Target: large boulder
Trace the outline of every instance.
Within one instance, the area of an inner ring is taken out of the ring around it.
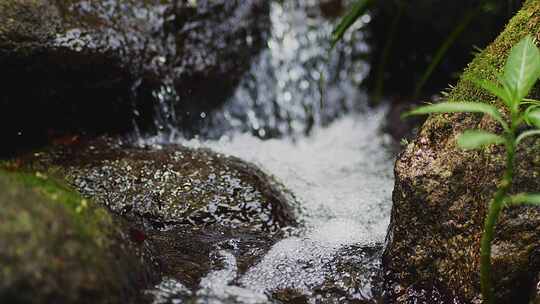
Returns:
[[[401,303],[438,301],[443,303],[480,302],[479,259],[481,233],[487,208],[504,168],[504,147],[492,146],[479,151],[466,152],[456,148],[456,137],[466,129],[481,128],[497,132],[501,131],[491,119],[477,115],[465,114],[432,115],[422,126],[416,139],[406,147],[397,160],[395,168],[396,181],[393,196],[393,207],[383,263],[389,301]],[[492,254],[495,287],[498,303],[525,303],[536,288],[536,279],[540,269],[540,207],[512,207],[504,210],[497,224]],[[450,101],[480,101],[500,106],[495,97],[474,86],[470,79],[493,79],[503,66],[510,48],[528,33],[538,38],[540,31],[540,1],[527,1],[499,37],[472,61],[459,82],[446,98]],[[526,142],[519,151],[516,163],[517,168],[512,193],[525,191],[536,192],[540,191],[540,140]]]
[[[144,219],[145,222],[161,225],[172,224],[184,224],[201,227],[216,224],[233,228],[248,228],[252,230],[274,232],[291,225],[295,224],[293,209],[294,198],[282,185],[253,165],[234,157],[219,154],[207,149],[196,149],[175,145],[150,148],[134,147],[109,138],[101,138],[89,142],[57,147],[45,152],[32,154],[30,162],[34,170],[47,170],[61,176],[87,197],[91,197],[114,212],[131,220]]]
[[[251,60],[261,48],[269,25],[267,1],[205,1],[149,0],[145,1],[23,0],[0,1],[0,62],[2,90],[0,94],[0,135],[6,142],[0,152],[11,152],[25,146],[43,143],[50,137],[79,132],[95,133],[125,131],[133,128],[133,120],[143,127],[154,125],[154,111],[159,103],[177,107],[177,113],[195,113],[220,104],[226,99],[249,66]]]
[[[176,145],[157,147],[134,147],[109,138],[102,138],[91,141],[59,146],[18,159],[23,167],[53,175],[66,181],[86,197],[106,206],[115,217],[127,221],[128,232],[133,241],[148,249],[154,261],[158,264],[161,275],[178,281],[194,292],[202,279],[211,269],[213,256],[220,250],[230,250],[236,258],[240,274],[257,262],[272,244],[284,236],[291,227],[297,225],[295,217],[296,199],[279,182],[256,167],[237,158],[224,155],[205,149],[195,149]]]
[[[97,206],[91,201],[84,199],[61,183],[40,173],[32,174],[7,172],[2,170],[0,174],[0,270],[0,303],[112,303],[135,302],[142,299],[140,289],[153,283],[153,268],[141,263],[142,251],[124,238],[125,234],[118,223],[112,220],[107,211]]]

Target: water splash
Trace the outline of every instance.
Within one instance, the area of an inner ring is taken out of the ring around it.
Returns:
[[[259,299],[261,295],[272,294],[281,290],[291,290],[315,299],[318,295],[312,291],[320,288],[329,278],[334,280],[350,293],[350,297],[369,297],[374,286],[373,276],[379,266],[379,260],[372,257],[378,254],[356,259],[353,263],[364,269],[352,291],[346,284],[348,274],[339,268],[338,261],[349,246],[379,247],[384,240],[389,219],[393,181],[393,156],[386,147],[390,140],[379,131],[386,110],[382,108],[361,114],[351,114],[337,121],[326,128],[316,128],[312,136],[299,139],[276,139],[262,140],[251,134],[241,134],[216,141],[180,140],[180,144],[196,148],[205,147],[255,163],[268,173],[272,174],[292,191],[301,204],[302,210],[298,216],[304,225],[301,229],[274,245],[261,261],[241,275],[231,269],[235,262],[229,262],[229,269],[209,274],[208,278],[219,277],[221,282],[211,295],[220,299],[230,299],[231,294],[238,293]],[[206,284],[202,288],[207,296],[210,285]],[[239,296],[235,296],[237,303],[246,303]],[[227,274],[226,279],[221,276]]]
[[[271,33],[268,46],[243,80],[233,97],[218,112],[200,112],[199,132],[195,134],[178,133],[179,135],[168,133],[142,140],[141,145],[175,143],[195,148],[204,147],[254,163],[288,187],[302,205],[298,217],[303,226],[273,246],[260,261],[243,272],[239,272],[234,254],[217,247],[213,254],[224,263],[207,274],[192,297],[198,303],[272,303],[275,294],[288,289],[313,303],[320,302],[321,297],[333,297],[332,291],[325,290],[324,283],[331,282],[343,295],[334,297],[330,303],[344,303],[348,300],[370,299],[377,284],[374,279],[380,265],[379,254],[389,220],[393,179],[393,156],[386,147],[390,140],[379,131],[386,112],[384,107],[373,110],[367,108],[366,95],[358,88],[370,68],[361,58],[368,52],[361,29],[370,19],[365,17],[344,37],[345,41],[332,56],[327,52],[328,38],[332,30],[332,22],[321,17],[317,1],[276,1],[271,4]],[[197,134],[206,140],[184,139]],[[171,295],[171,299],[187,299],[181,295]],[[283,134],[293,134],[280,139],[271,139]]]

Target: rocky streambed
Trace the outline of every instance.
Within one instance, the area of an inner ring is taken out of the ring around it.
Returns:
[[[369,73],[366,24],[370,24],[370,14],[361,19],[330,57],[327,48],[334,18],[345,7],[343,1],[92,1],[8,0],[0,2],[0,83],[0,134],[2,138],[0,175],[0,302],[14,303],[480,303],[477,269],[480,228],[487,202],[499,171],[501,150],[491,149],[476,153],[457,151],[454,136],[467,127],[480,126],[497,131],[488,119],[466,115],[439,116],[428,119],[414,140],[406,144],[394,167],[395,145],[383,131],[388,106],[368,107],[366,94],[358,87]],[[522,207],[506,211],[497,232],[494,254],[498,296],[503,303],[538,302],[538,208]],[[497,40],[476,58],[447,98],[454,100],[469,98],[497,102],[471,86],[468,77],[486,77],[486,66],[500,67],[505,53],[523,32],[538,35],[539,2],[529,0]],[[520,152],[515,191],[537,191],[538,163],[536,141]]]
[[[320,303],[372,302],[381,297],[380,257],[389,213],[391,184],[391,154],[385,146],[388,142],[377,134],[384,111],[380,110],[363,123],[355,122],[366,115],[348,117],[326,129],[317,129],[313,136],[296,142],[285,140],[263,141],[251,135],[239,135],[231,140],[213,141],[185,141],[175,144],[138,147],[108,138],[62,145],[26,156],[5,165],[10,168],[32,172],[44,180],[62,180],[83,195],[85,203],[78,203],[76,209],[105,208],[112,214],[111,225],[117,229],[113,236],[123,244],[122,254],[133,259],[145,272],[133,271],[134,275],[145,275],[147,285],[137,299],[157,303],[211,302],[220,303]],[[352,167],[349,158],[354,155],[362,155]],[[105,274],[97,267],[92,274],[98,277]],[[282,153],[290,155],[285,159],[279,158]],[[15,286],[8,285],[7,290],[16,290]],[[341,161],[333,160],[336,156],[341,156]]]
[[[28,196],[28,204],[9,205],[2,215],[2,263],[0,299],[10,302],[29,302],[240,303],[369,302],[380,297],[380,255],[389,212],[391,154],[384,146],[388,142],[378,132],[384,109],[358,114],[346,114],[365,108],[363,94],[356,85],[368,71],[364,64],[350,65],[352,58],[367,51],[360,35],[347,37],[353,47],[338,49],[336,58],[329,61],[323,46],[332,27],[321,4],[292,1],[283,4],[252,1],[151,2],[81,1],[8,1],[0,4],[0,16],[10,21],[0,29],[1,65],[13,75],[3,79],[9,89],[2,96],[6,115],[22,118],[1,128],[9,142],[2,149],[3,154],[18,156],[2,162],[6,188],[21,189],[13,197],[6,193],[6,203]],[[17,91],[22,79],[36,82],[36,90]],[[320,127],[343,115],[349,115],[327,129]],[[283,135],[289,137],[266,141],[259,139]],[[207,140],[188,140],[195,133]],[[114,135],[133,128],[129,136]],[[30,116],[25,116],[29,104],[33,106]],[[105,131],[114,136],[95,137]],[[47,146],[27,153],[34,146]],[[335,164],[337,154],[343,161]]]

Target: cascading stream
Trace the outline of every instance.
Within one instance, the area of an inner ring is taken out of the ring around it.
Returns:
[[[223,108],[213,113],[201,113],[202,122],[201,137],[218,139],[185,139],[180,132],[166,133],[142,140],[142,144],[162,144],[173,143],[195,148],[204,147],[254,163],[285,185],[296,197],[300,204],[298,217],[302,225],[289,236],[278,242],[254,265],[242,273],[238,272],[234,255],[217,244],[212,256],[219,261],[202,280],[197,291],[192,292],[174,280],[166,279],[152,291],[156,303],[184,303],[185,299],[195,299],[197,303],[272,303],[272,295],[282,290],[291,290],[316,303],[322,296],[312,292],[330,279],[346,291],[348,299],[369,299],[373,297],[380,262],[378,258],[389,220],[393,182],[393,156],[388,147],[390,139],[380,131],[386,111],[385,107],[367,109],[365,95],[358,88],[370,68],[360,58],[368,52],[361,31],[351,31],[354,35],[345,36],[346,41],[335,53],[329,54],[326,48],[333,24],[312,11],[318,7],[315,1],[286,1],[282,3],[273,2],[271,6],[272,30],[267,49],[260,56],[233,96]],[[350,290],[344,285],[352,279],[338,268],[343,260],[351,261],[362,269],[358,284]],[[363,255],[361,251],[349,250],[360,247],[371,248],[374,253]],[[286,134],[292,135],[277,139],[272,137]],[[356,26],[356,30],[364,25],[360,21]],[[370,22],[367,16],[362,22]]]
[[[260,262],[239,276],[234,266],[233,256],[222,249],[216,248],[216,253],[227,261],[201,281],[201,290],[196,294],[217,297],[217,302],[234,299],[234,303],[268,303],[269,299],[264,296],[278,290],[291,289],[309,296],[312,289],[321,284],[331,276],[341,275],[332,266],[342,249],[352,246],[376,247],[383,243],[389,219],[391,203],[393,157],[387,147],[389,139],[379,132],[386,109],[382,108],[360,114],[352,114],[340,119],[328,127],[316,129],[312,136],[294,141],[287,139],[262,140],[250,134],[242,134],[217,141],[181,140],[180,144],[194,148],[205,147],[229,155],[233,155],[256,164],[268,173],[272,174],[295,194],[301,205],[299,219],[304,224],[302,228],[273,246]],[[365,298],[371,296],[371,288],[374,283],[371,279],[376,273],[367,273],[365,282],[361,282],[359,289],[352,291],[352,297]],[[368,259],[365,266],[368,272],[377,272],[379,260]]]

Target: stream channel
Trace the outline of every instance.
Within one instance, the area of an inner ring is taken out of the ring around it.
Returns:
[[[390,214],[393,182],[393,154],[389,137],[381,131],[387,109],[383,106],[367,107],[367,97],[358,86],[370,68],[360,59],[370,51],[361,28],[370,20],[366,15],[350,32],[336,50],[328,52],[328,38],[335,21],[323,18],[310,1],[286,1],[271,3],[271,31],[267,48],[259,57],[230,100],[216,113],[200,113],[202,124],[198,137],[187,136],[174,128],[174,121],[158,120],[162,130],[158,136],[139,137],[138,144],[159,149],[162,145],[175,144],[196,148],[204,147],[254,163],[289,189],[298,201],[297,218],[300,225],[285,231],[285,237],[273,244],[264,256],[246,270],[240,271],[234,254],[229,250],[235,246],[235,239],[228,240],[227,246],[217,243],[210,255],[214,261],[209,272],[201,279],[197,290],[191,290],[175,279],[165,278],[155,288],[146,291],[157,303],[373,303],[380,295],[380,261]],[[164,97],[160,117],[171,116]]]

